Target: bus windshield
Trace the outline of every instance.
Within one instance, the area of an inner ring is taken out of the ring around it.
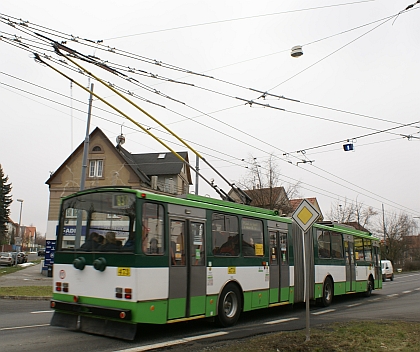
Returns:
[[[64,200],[62,205],[60,217],[57,247],[57,250],[73,251],[134,251],[136,203],[136,198],[134,194],[121,192],[96,192],[94,193],[87,193]]]

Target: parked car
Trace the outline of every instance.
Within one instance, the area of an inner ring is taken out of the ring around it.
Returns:
[[[45,249],[40,249],[38,252],[38,256],[45,256]]]
[[[0,255],[0,264],[5,265],[11,266],[15,265],[16,261],[16,253],[14,254],[11,252],[1,252]]]
[[[382,276],[382,281],[386,281],[386,279],[390,279],[392,282],[394,279],[393,267],[391,261],[387,260],[381,260]]]
[[[18,264],[20,264],[27,263],[28,259],[28,257],[26,253],[24,252],[19,252],[17,255]]]

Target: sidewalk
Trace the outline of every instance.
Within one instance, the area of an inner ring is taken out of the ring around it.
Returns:
[[[41,274],[41,264],[35,264],[27,267],[14,273],[9,274],[0,276],[0,287],[11,287],[34,286],[48,286],[52,287],[53,282],[52,277],[47,277]],[[1,297],[0,298],[19,299],[28,299],[41,300],[49,299],[52,297],[40,297],[18,296],[7,296]],[[2,270],[1,266],[0,270]]]

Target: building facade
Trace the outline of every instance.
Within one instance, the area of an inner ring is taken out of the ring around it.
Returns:
[[[113,145],[106,135],[97,127],[89,136],[87,159],[84,171],[86,175],[82,185],[81,181],[84,147],[84,143],[80,144],[75,150],[51,176],[46,182],[50,192],[46,239],[55,239],[58,220],[60,203],[62,198],[80,190],[81,186],[85,189],[109,186],[117,186],[130,187],[134,189],[152,190],[155,192],[175,195],[189,193],[189,187],[192,183],[190,170],[185,163],[170,152],[141,154],[133,154],[123,148],[121,144]],[[178,152],[183,157],[188,163],[188,152]]]

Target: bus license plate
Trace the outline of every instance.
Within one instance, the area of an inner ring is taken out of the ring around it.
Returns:
[[[117,271],[117,275],[120,276],[129,276],[131,275],[131,271],[129,267],[118,267]]]

